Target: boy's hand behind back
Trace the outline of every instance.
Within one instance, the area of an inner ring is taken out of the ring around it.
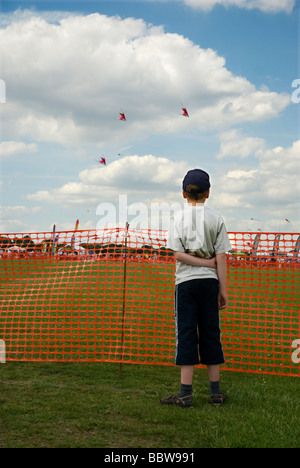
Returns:
[[[214,258],[209,259],[210,264],[209,265],[210,268],[215,268],[215,269],[217,268],[217,264],[216,257],[212,257]]]
[[[220,291],[219,292],[218,297],[218,301],[219,309],[225,309],[227,307],[228,303],[227,294]]]

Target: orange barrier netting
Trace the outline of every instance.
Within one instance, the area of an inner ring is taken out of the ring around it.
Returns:
[[[0,341],[7,361],[100,361],[168,365],[174,365],[175,333],[173,304],[175,264],[173,254],[166,249],[166,231],[115,229],[63,232],[51,233],[19,234],[4,234],[0,236],[0,268],[1,286]],[[299,268],[300,264],[300,234],[248,233],[229,233],[233,249],[228,255],[228,308],[221,312],[222,341],[226,359],[225,370],[300,376]]]

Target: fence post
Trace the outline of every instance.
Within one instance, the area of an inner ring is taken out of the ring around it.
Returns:
[[[122,323],[121,344],[121,354],[120,371],[119,371],[121,376],[122,372],[122,369],[124,349],[124,344],[125,326],[125,322],[126,300],[126,291],[127,269],[127,248],[128,238],[129,224],[130,223],[126,222],[125,241],[125,252],[123,272],[123,287],[122,314]]]

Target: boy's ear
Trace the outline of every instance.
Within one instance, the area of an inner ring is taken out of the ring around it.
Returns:
[[[210,193],[210,189],[208,189],[206,197],[208,200]]]
[[[182,194],[184,199],[188,198],[187,197],[187,195],[185,191],[183,189]]]

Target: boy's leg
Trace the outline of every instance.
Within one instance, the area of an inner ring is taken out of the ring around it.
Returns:
[[[199,356],[199,351],[198,347],[199,343],[198,332],[198,309],[197,298],[194,293],[197,288],[197,282],[193,281],[187,281],[176,286],[175,297],[175,309],[176,331],[176,353],[175,364],[179,366],[190,368],[190,370],[183,369],[183,375],[188,374],[192,375],[194,366],[200,363]]]
[[[219,317],[218,294],[219,286],[217,280],[207,279],[202,281],[205,288],[199,291],[199,303],[203,306],[200,308],[201,312],[199,315],[199,344],[201,360],[202,364],[207,366],[210,385],[211,400],[213,404],[222,404],[227,398],[220,389],[220,365],[224,363],[225,361],[220,335]]]
[[[192,406],[192,384],[193,380],[194,366],[187,365],[185,366],[181,366],[181,382],[180,389],[178,393],[167,398],[162,399],[160,402],[165,405],[175,405],[183,407],[188,408]]]
[[[199,290],[199,309],[200,311],[198,319],[199,339],[199,348],[202,365],[211,366],[209,370],[214,380],[218,375],[218,367],[213,367],[224,363],[225,361],[221,340],[220,326],[219,321],[219,315],[218,296],[219,286],[217,280],[213,279],[204,279]]]
[[[210,391],[211,395],[221,394],[222,393],[220,389],[220,366],[218,365],[208,365],[207,367],[208,371],[208,375],[210,383]]]
[[[208,373],[209,378],[210,382],[211,404],[218,406],[221,405],[227,400],[227,396],[221,391],[220,386],[220,365],[207,365]]]
[[[198,307],[193,294],[195,287],[192,282],[187,282],[180,285],[176,288],[176,305],[175,309],[176,319],[177,343],[176,359],[175,363],[181,367],[181,383],[180,390],[178,394],[181,397],[192,395],[192,389],[194,370],[194,366],[199,363],[198,340],[197,322],[198,318]]]
[[[180,285],[176,286],[175,297],[176,338],[177,339],[175,364],[181,368],[181,383],[179,393],[165,399],[161,400],[161,404],[176,405],[186,407],[192,406],[192,388],[194,369],[194,365],[199,364],[198,345],[197,320],[197,306],[192,298],[189,290],[190,282],[187,282]]]
[[[192,385],[193,382],[194,366],[186,365],[185,366],[181,366],[181,384],[188,385]]]
[[[209,378],[210,382],[215,382],[219,381],[220,377],[220,366],[219,364],[217,365],[207,365],[208,373]]]
[[[177,396],[181,397],[192,396],[192,386],[193,382],[194,366],[187,365],[185,366],[181,366],[181,382],[180,390]]]

